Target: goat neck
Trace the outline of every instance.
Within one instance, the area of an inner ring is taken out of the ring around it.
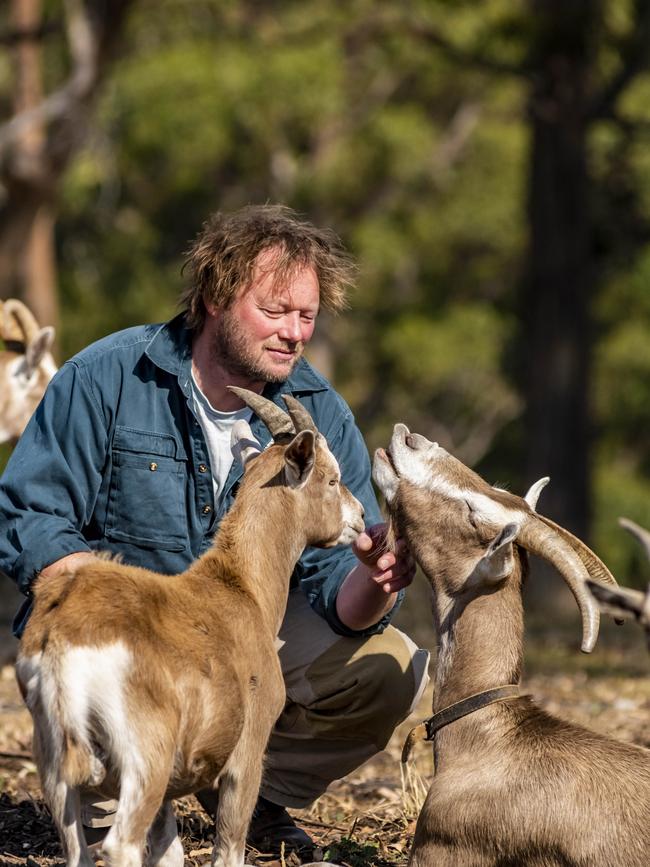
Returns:
[[[271,630],[276,634],[285,610],[291,574],[306,544],[300,517],[300,501],[277,480],[280,462],[282,446],[272,446],[264,455],[260,466],[252,467],[248,470],[232,507],[221,523],[212,547],[189,571],[188,575],[223,579],[227,573],[230,581],[255,600]],[[207,596],[210,592],[208,581],[205,585]]]
[[[519,683],[522,666],[523,644],[523,609],[521,597],[521,560],[517,556],[516,569],[499,587],[489,594],[449,596],[443,591],[437,592],[433,581],[433,610],[438,640],[438,649],[434,680],[434,711],[440,710],[469,696],[498,686]]]

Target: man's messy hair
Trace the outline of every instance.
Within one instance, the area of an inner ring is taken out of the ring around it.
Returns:
[[[202,328],[206,315],[206,302],[227,309],[241,290],[250,286],[254,268],[260,254],[266,251],[274,252],[268,266],[274,276],[274,288],[279,287],[303,267],[313,267],[318,279],[321,306],[334,314],[347,306],[347,289],[352,286],[355,269],[339,238],[329,230],[317,228],[287,206],[266,204],[245,207],[231,214],[217,213],[211,216],[191,246],[182,271],[189,274],[189,283],[182,293],[179,302],[188,326],[197,332]]]

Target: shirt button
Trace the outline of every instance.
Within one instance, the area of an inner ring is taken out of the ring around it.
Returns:
[[[205,514],[206,515],[211,513],[212,511],[212,507],[209,505],[205,505],[202,510],[203,514]]]
[[[207,466],[204,464],[200,464],[198,468],[200,473],[206,473],[208,470]]]
[[[158,466],[156,462],[151,462],[149,465],[149,470],[153,472],[157,470]]]

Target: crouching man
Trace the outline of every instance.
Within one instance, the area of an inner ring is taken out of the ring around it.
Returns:
[[[335,313],[343,307],[352,267],[335,236],[304,221],[284,206],[261,206],[213,216],[193,244],[187,264],[190,281],[181,298],[182,314],[164,324],[133,327],[98,341],[62,366],[14,451],[0,484],[0,515],[7,530],[0,539],[0,568],[13,578],[27,597],[14,626],[19,636],[30,612],[30,585],[38,574],[52,576],[104,551],[120,555],[124,562],[171,575],[182,571],[211,545],[213,534],[234,500],[242,469],[230,456],[230,429],[239,418],[250,419],[253,432],[263,444],[271,437],[266,429],[226,386],[242,386],[279,403],[282,393],[292,394],[304,403],[340,464],[343,481],[364,506],[367,530],[351,548],[305,551],[295,571],[279,642],[288,700],[270,740],[265,775],[247,840],[263,852],[297,851],[303,860],[311,860],[313,841],[293,821],[286,808],[303,808],[386,745],[396,725],[407,716],[426,686],[428,654],[388,623],[415,571],[411,556],[400,542],[395,553],[384,551],[385,530],[371,484],[368,454],[351,412],[329,383],[302,358],[321,306]],[[112,822],[112,802],[99,803],[89,792],[83,813],[88,843],[99,842]],[[196,793],[206,810],[215,808],[212,791]]]

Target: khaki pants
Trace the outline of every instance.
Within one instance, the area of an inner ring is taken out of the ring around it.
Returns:
[[[287,703],[271,735],[260,794],[275,803],[294,808],[306,807],[322,794],[333,780],[341,779],[385,747],[396,726],[407,717],[418,702],[428,682],[428,652],[420,649],[403,633],[390,626],[381,634],[363,638],[349,638],[336,635],[324,620],[313,612],[302,592],[298,588],[290,593],[285,617],[279,636],[279,654],[287,691]],[[88,827],[110,826],[116,805],[114,801],[97,802],[90,796],[82,799],[82,820]]]

